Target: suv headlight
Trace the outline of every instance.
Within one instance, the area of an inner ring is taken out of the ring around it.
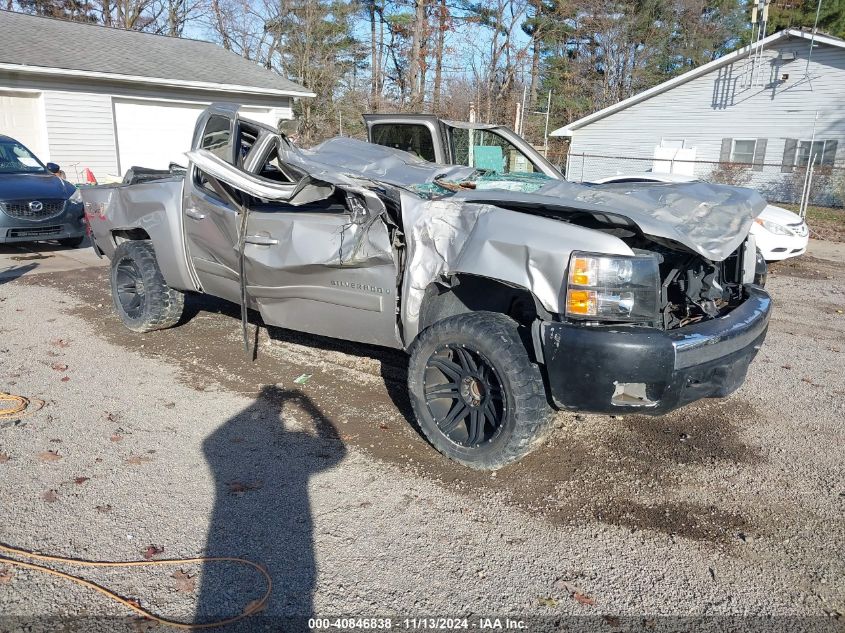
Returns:
[[[77,188],[68,200],[72,203],[78,204],[82,204],[83,202],[81,191]]]
[[[790,236],[794,235],[792,231],[783,226],[771,221],[759,218],[758,217],[755,221],[764,228],[768,231],[776,235]]]
[[[574,251],[570,257],[566,298],[566,316],[579,319],[641,322],[655,320],[658,314],[660,281],[657,258],[650,255],[624,256],[611,256]]]

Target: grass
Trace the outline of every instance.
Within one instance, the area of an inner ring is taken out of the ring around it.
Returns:
[[[812,238],[841,242],[845,242],[845,209],[841,208],[823,207],[811,205],[807,207],[806,221],[810,229],[810,234]],[[797,213],[799,209],[799,205],[793,204],[781,204],[777,205]]]

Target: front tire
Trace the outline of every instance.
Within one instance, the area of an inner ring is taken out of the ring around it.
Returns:
[[[449,458],[473,469],[494,470],[518,460],[533,450],[550,430],[553,412],[548,403],[540,370],[531,360],[519,333],[517,323],[505,315],[487,312],[475,312],[447,318],[426,329],[413,344],[409,366],[408,386],[413,409],[423,434],[436,449]]]
[[[147,240],[124,241],[117,247],[111,262],[110,282],[114,307],[126,327],[134,332],[147,332],[171,327],[177,324],[181,317],[184,306],[184,294],[168,286],[165,281],[157,263],[152,243]]]

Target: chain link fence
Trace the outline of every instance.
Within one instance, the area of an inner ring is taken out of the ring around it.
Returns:
[[[771,163],[753,164],[695,160],[665,160],[652,157],[629,157],[569,152],[566,163],[566,178],[575,182],[600,180],[605,178],[641,175],[648,172],[686,176],[716,183],[747,187],[757,190],[771,203],[801,205],[803,192],[809,205],[840,208],[845,207],[845,164],[825,165],[813,164],[808,171],[806,166]]]

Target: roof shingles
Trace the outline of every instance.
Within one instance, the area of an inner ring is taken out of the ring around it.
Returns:
[[[309,95],[311,91],[211,42],[171,37],[4,11],[0,12],[0,63],[179,81],[240,86]]]

